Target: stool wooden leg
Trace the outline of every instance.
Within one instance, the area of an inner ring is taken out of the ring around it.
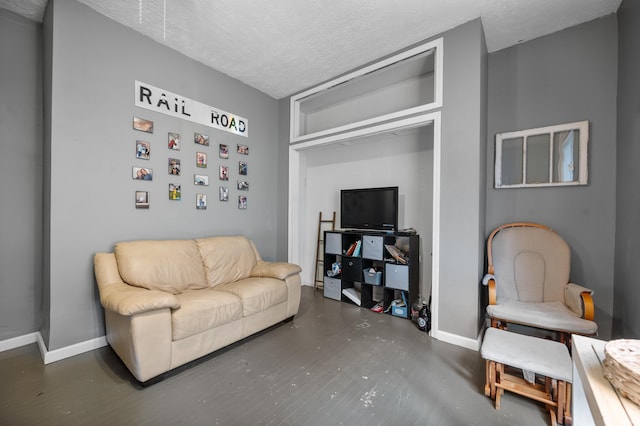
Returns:
[[[566,394],[565,405],[564,424],[568,426],[572,425],[571,408],[572,383],[566,383]]]
[[[496,365],[495,370],[496,368],[495,375],[495,383],[501,383],[502,377],[504,374],[504,368],[503,364],[499,363],[495,363]],[[496,410],[500,410],[500,399],[504,391],[501,387],[496,390],[494,390],[495,394],[495,406]]]
[[[554,396],[557,390],[555,385],[555,381],[549,377],[545,376],[544,379],[544,390],[547,394],[547,398],[553,401],[557,400],[555,396]],[[553,426],[557,426],[557,415],[556,406],[545,402],[545,410],[549,411],[550,417],[550,424]]]
[[[496,395],[496,379],[497,381],[496,372],[496,364],[493,360],[490,363],[490,398],[495,401]]]
[[[566,390],[565,381],[559,380],[557,382],[557,416],[559,424],[564,424],[565,405],[566,395]]]
[[[485,385],[484,390],[485,396],[491,397],[490,396],[491,392],[490,389],[491,381],[490,366],[490,362],[488,359],[485,364]]]

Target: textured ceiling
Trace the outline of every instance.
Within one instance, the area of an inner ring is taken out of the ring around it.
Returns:
[[[494,51],[616,12],[622,0],[306,0],[275,0],[267,1],[233,0],[78,0],[110,18],[215,69],[235,78],[278,99],[297,92],[478,17],[482,18],[488,50]],[[47,0],[0,0],[0,6],[41,22]]]

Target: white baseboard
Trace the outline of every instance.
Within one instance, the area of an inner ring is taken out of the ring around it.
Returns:
[[[432,337],[442,341],[476,351],[478,351],[480,347],[481,343],[481,339],[482,333],[478,336],[476,340],[469,338],[442,331],[432,332]]]
[[[73,345],[67,346],[56,350],[48,351],[39,332],[38,334],[38,342],[43,359],[45,365],[67,358],[106,346],[108,344],[105,336],[78,343]]]
[[[12,349],[34,343],[38,344],[44,364],[48,364],[106,346],[108,343],[105,336],[100,337],[58,349],[50,351],[47,348],[40,332],[35,332],[23,336],[19,336],[11,339],[0,341],[0,352]]]
[[[40,336],[40,332],[35,332],[13,338],[0,341],[0,352],[9,350],[37,342]]]

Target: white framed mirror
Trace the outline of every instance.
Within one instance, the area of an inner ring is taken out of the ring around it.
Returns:
[[[587,185],[588,180],[588,157],[589,121],[576,122],[524,130],[496,134],[495,167],[495,188],[512,188],[554,186]]]

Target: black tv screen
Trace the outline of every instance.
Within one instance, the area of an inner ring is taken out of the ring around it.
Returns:
[[[365,229],[395,231],[398,227],[398,187],[385,187],[379,188],[351,189],[341,190],[341,229]]]

